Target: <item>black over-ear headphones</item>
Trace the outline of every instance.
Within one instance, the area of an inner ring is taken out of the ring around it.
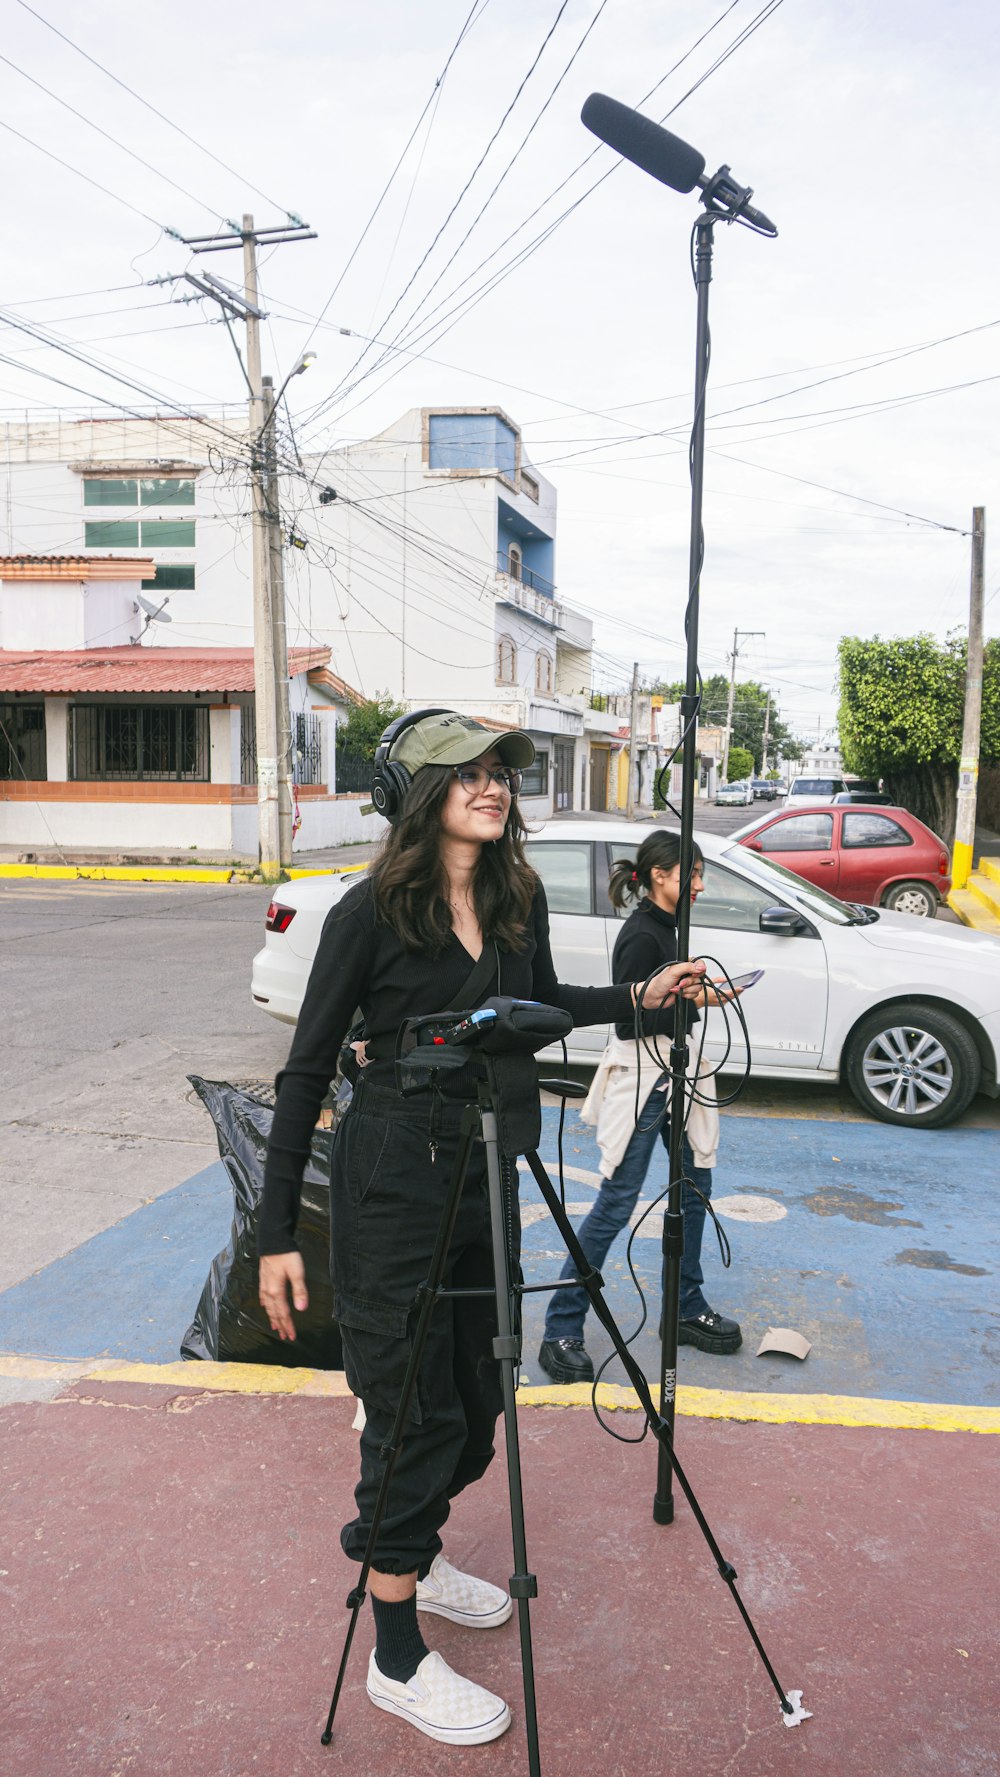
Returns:
[[[448,708],[435,707],[418,710],[395,720],[383,732],[375,754],[371,792],[371,800],[377,812],[393,826],[400,816],[403,800],[412,781],[412,775],[405,766],[392,760],[390,756],[393,745],[404,730],[430,717],[452,713]]]

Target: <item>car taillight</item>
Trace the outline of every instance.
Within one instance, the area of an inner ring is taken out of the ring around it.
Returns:
[[[272,900],[268,908],[265,920],[265,930],[282,934],[287,930],[295,916],[295,909],[288,907]]]
[[[949,858],[946,852],[943,851],[939,859],[938,871],[941,876],[949,875]]]

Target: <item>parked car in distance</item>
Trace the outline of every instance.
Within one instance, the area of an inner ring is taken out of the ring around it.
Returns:
[[[870,792],[848,789],[836,795],[833,800],[833,805],[876,806],[895,806],[893,799],[888,793],[878,791]]]
[[[937,836],[906,810],[892,806],[857,807],[836,802],[827,808],[799,809],[788,803],[780,813],[764,816],[730,836],[749,850],[762,854],[846,902],[888,907],[894,911],[932,919],[951,887],[949,853]]]
[[[754,793],[752,785],[749,780],[737,780],[717,788],[714,800],[716,806],[751,806],[754,799]]]
[[[842,777],[833,776],[811,777],[800,776],[793,781],[788,792],[789,801],[793,800],[815,806],[831,804],[836,796],[844,792],[847,787]]]
[[[776,781],[762,777],[756,777],[751,780],[754,798],[772,801],[778,798],[778,786]]]
[[[749,1033],[753,1077],[834,1083],[843,1078],[867,1113],[904,1127],[939,1128],[958,1117],[978,1090],[1000,1097],[1000,939],[968,928],[850,907],[734,839],[699,833],[705,864],[705,889],[692,909],[691,950],[719,960],[731,975],[762,968],[765,974],[741,1002]],[[527,856],[544,881],[557,978],[582,985],[608,985],[620,919],[608,900],[609,869],[619,857],[632,857],[652,825],[560,819],[543,826],[528,839]],[[265,922],[265,944],[253,960],[251,992],[257,1008],[291,1025],[296,1021],[325,916],[358,877],[341,871],[297,880],[276,888]],[[727,1073],[742,1073],[748,1057],[742,1030],[733,1024],[730,1044],[722,1012],[712,1008],[706,1016],[705,1057]],[[609,1035],[604,1026],[575,1028],[568,1039],[570,1062],[595,1065]]]

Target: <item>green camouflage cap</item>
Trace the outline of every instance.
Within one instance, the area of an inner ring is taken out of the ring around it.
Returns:
[[[534,744],[528,735],[518,730],[497,732],[469,717],[455,711],[429,717],[405,729],[390,749],[389,757],[413,773],[427,765],[456,766],[472,762],[491,749],[498,752],[504,764],[514,769],[523,769],[531,764],[535,756]]]

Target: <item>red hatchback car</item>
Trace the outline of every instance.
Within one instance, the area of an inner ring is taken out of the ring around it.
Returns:
[[[794,809],[766,816],[734,835],[747,848],[761,853],[844,901],[886,908],[932,918],[951,887],[949,853],[934,833],[906,810],[898,807],[835,806],[810,809]]]

